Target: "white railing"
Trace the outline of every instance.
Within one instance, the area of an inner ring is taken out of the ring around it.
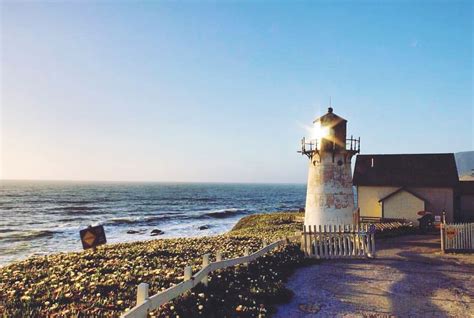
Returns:
[[[346,258],[350,258],[367,257],[371,258],[375,257],[375,229],[374,225],[363,224],[359,225],[343,225],[305,226],[302,238],[301,247],[307,257],[321,259]]]
[[[139,284],[137,290],[137,305],[125,313],[120,317],[125,318],[138,318],[147,317],[148,312],[156,309],[168,302],[188,291],[200,283],[202,283],[207,286],[208,276],[211,272],[240,264],[247,264],[253,261],[279,246],[287,243],[289,239],[287,238],[272,243],[264,247],[253,254],[249,254],[249,247],[245,248],[244,256],[223,261],[220,252],[216,253],[216,262],[209,263],[209,258],[210,254],[203,255],[203,265],[202,269],[192,276],[192,267],[187,265],[184,269],[184,281],[150,297],[149,296],[149,284],[145,283]]]
[[[440,233],[441,235],[441,249],[443,252],[448,251],[474,251],[474,223],[463,223],[453,224],[441,223]]]

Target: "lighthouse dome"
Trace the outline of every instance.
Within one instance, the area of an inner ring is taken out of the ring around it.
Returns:
[[[346,143],[346,134],[347,120],[335,114],[332,107],[328,107],[328,112],[324,115],[315,119],[313,122],[313,124],[328,132],[327,135],[322,137],[320,142],[321,144],[320,150],[334,150],[345,149]]]

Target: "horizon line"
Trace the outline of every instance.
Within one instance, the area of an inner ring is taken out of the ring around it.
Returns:
[[[79,182],[102,183],[164,183],[162,184],[169,183],[196,184],[284,184],[305,185],[307,182],[262,182],[240,181],[163,181],[141,180],[96,180],[74,179],[6,179],[0,178],[0,183],[4,181],[20,181],[53,182]]]

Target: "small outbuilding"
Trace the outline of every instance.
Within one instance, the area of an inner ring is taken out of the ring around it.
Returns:
[[[440,216],[445,210],[447,222],[452,222],[454,218],[455,203],[454,196],[459,183],[458,174],[454,154],[390,154],[358,155],[356,161],[354,172],[353,183],[357,190],[357,203],[362,217],[401,218],[415,222],[420,217],[417,212],[428,211]]]
[[[466,178],[465,180],[461,179],[459,183],[457,194],[457,201],[459,208],[459,213],[457,221],[464,222],[474,222],[474,178],[469,180]]]

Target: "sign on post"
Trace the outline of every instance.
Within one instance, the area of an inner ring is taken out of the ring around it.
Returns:
[[[96,246],[101,245],[106,243],[106,238],[104,229],[102,225],[98,225],[100,226],[89,227],[80,231],[80,235],[82,244],[83,245],[83,249],[95,248]]]
[[[456,235],[456,229],[454,228],[449,228],[449,226],[446,230],[446,234],[449,239],[453,239]]]

